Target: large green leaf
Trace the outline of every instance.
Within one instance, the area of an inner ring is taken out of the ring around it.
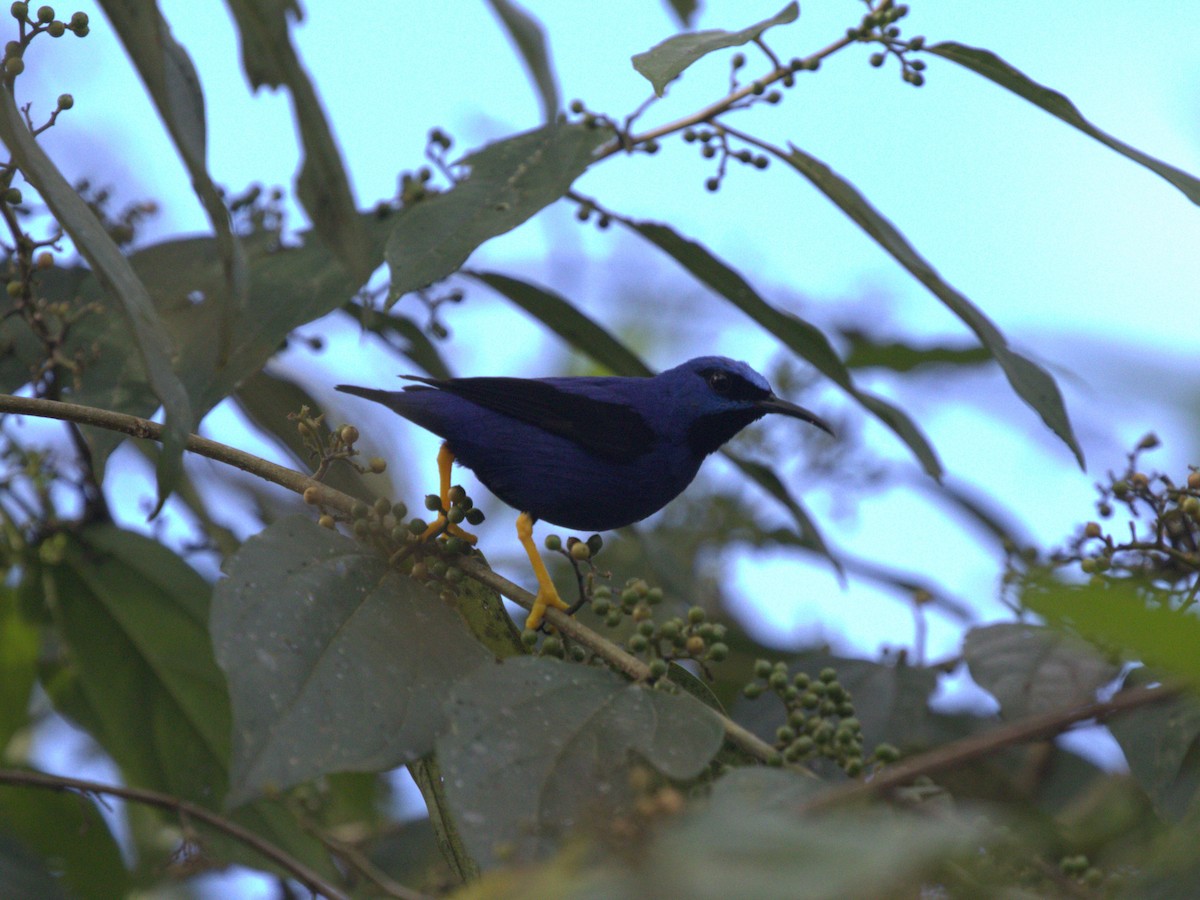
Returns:
[[[378,259],[371,251],[337,144],[315,88],[297,54],[289,33],[289,18],[300,20],[302,13],[297,0],[226,0],[240,33],[243,65],[252,87],[287,87],[304,152],[301,169],[297,177],[297,195],[321,241],[331,249],[348,274],[360,284],[366,281],[378,264]]]
[[[0,834],[9,835],[50,863],[60,883],[78,900],[106,900],[127,895],[131,885],[118,845],[94,799],[37,788],[0,785]],[[1,871],[0,894],[7,898],[13,897]]]
[[[289,516],[247,541],[227,565],[227,573],[214,592],[211,628],[217,660],[228,678],[233,712],[233,776],[228,805],[235,806],[268,789],[280,789],[331,771],[380,771],[426,755],[446,720],[440,701],[453,682],[494,658],[468,632],[459,616],[431,592],[394,570],[383,557],[361,544],[302,518]]]
[[[21,843],[0,831],[0,885],[7,900],[71,900],[60,883],[50,872],[46,863]]]
[[[901,814],[885,806],[863,807],[826,814],[802,814],[795,810],[813,794],[818,782],[790,772],[761,768],[736,769],[717,782],[709,799],[651,842],[621,881],[640,896],[708,898],[753,897],[757,900],[832,900],[855,897],[914,896],[920,894],[922,883],[939,865],[975,849],[988,826],[976,816]]]
[[[763,299],[740,274],[698,243],[685,238],[667,225],[621,219],[624,223],[672,257],[699,280],[707,285],[776,337],[795,353],[837,384],[886,425],[912,450],[926,472],[936,479],[941,477],[942,467],[934,450],[916,424],[901,410],[882,398],[859,389],[854,383],[851,375],[823,333],[814,325],[788,312],[776,308]]]
[[[38,628],[22,616],[17,595],[13,588],[0,586],[0,756],[15,733],[29,721],[28,709],[36,678],[36,669],[40,640]]]
[[[450,189],[408,206],[398,217],[384,253],[391,271],[390,297],[394,300],[413,290],[420,289],[455,272],[476,248],[491,238],[511,230],[566,193],[576,178],[590,165],[596,150],[613,136],[609,128],[553,124],[493,143],[461,160],[470,172]]]
[[[964,640],[962,653],[975,683],[999,700],[1002,717],[1016,719],[1062,709],[1094,700],[1098,689],[1113,681],[1119,671],[1118,667],[1081,639],[1052,628],[1015,623],[999,623],[970,630]]]
[[[197,73],[185,49],[175,39],[155,0],[102,0],[101,5],[140,75],[188,171],[193,187],[213,226],[226,280],[226,290],[220,299],[226,304],[219,314],[220,324],[218,338],[222,351],[227,351],[232,337],[232,328],[235,311],[244,307],[247,297],[246,261],[240,244],[233,232],[229,212],[207,169],[207,142],[204,97]]]
[[[548,43],[543,29],[538,21],[518,5],[508,0],[487,0],[505,28],[524,63],[541,101],[545,122],[554,122],[559,110],[559,97],[557,83],[549,53]]]
[[[847,369],[883,368],[898,372],[908,372],[919,369],[925,370],[946,366],[975,367],[991,361],[991,355],[985,348],[977,346],[935,345],[920,347],[897,341],[881,341],[856,328],[841,330],[841,335],[848,345],[844,361]]]
[[[924,48],[928,52],[958,64],[992,81],[1030,102],[1124,156],[1154,172],[1177,188],[1195,204],[1200,204],[1200,179],[1144,153],[1097,128],[1082,116],[1072,102],[1065,96],[1034,81],[990,51],[953,42],[941,42]]]
[[[560,295],[532,284],[497,273],[467,271],[463,273],[479,280],[510,300],[517,306],[541,322],[575,349],[587,355],[616,375],[631,376],[649,376],[655,374],[637,355],[615,336]]]
[[[1060,390],[1051,375],[1040,366],[1009,348],[1006,339],[986,315],[965,296],[943,280],[930,263],[922,257],[895,226],[872,206],[855,187],[822,162],[791,144],[785,160],[838,206],[878,244],[924,285],[970,328],[999,364],[1015,391],[1071,449],[1082,469],[1084,458],[1068,417]]]
[[[153,303],[149,292],[98,219],[41,148],[29,130],[10,90],[0,90],[0,140],[6,145],[17,168],[42,197],[53,216],[89,264],[106,297],[115,302],[125,315],[123,322],[146,374],[145,379],[162,404],[166,415],[163,451],[157,473],[160,506],[165,502],[182,470],[182,455],[185,442],[195,422],[192,401],[172,365],[172,343]]]
[[[630,802],[629,771],[633,753],[671,779],[692,779],[704,769],[722,744],[722,730],[716,715],[689,694],[674,695],[631,684],[610,670],[560,662],[547,658],[520,657],[478,671],[455,686],[447,706],[453,728],[437,740],[437,752],[445,781],[445,790],[467,848],[482,867],[539,857],[551,851],[574,827],[606,823]]]
[[[717,29],[680,34],[668,38],[649,50],[635,55],[632,59],[634,68],[651,82],[657,95],[662,97],[668,83],[701,58],[709,53],[759,40],[766,30],[774,26],[793,22],[799,17],[799,5],[792,1],[776,15],[743,29],[733,32]]]

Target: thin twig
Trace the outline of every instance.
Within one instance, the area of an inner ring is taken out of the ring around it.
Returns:
[[[171,795],[145,789],[126,787],[31,771],[0,769],[0,783],[12,785],[62,791],[70,791],[88,795],[111,796],[138,803],[172,811],[182,816],[201,821],[253,849],[289,874],[315,893],[336,900],[350,900],[348,895],[327,881],[319,874],[275,845],[234,822],[201,806]]]

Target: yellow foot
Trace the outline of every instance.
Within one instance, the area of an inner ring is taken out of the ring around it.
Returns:
[[[459,525],[452,523],[446,524],[447,521],[445,515],[439,515],[437,519],[431,524],[421,536],[421,541],[427,541],[442,530],[444,525],[446,533],[460,538],[473,545],[477,542],[477,537],[474,535],[465,531]]]
[[[525,625],[526,629],[535,630],[541,625],[546,609],[551,608],[566,610],[570,608],[561,598],[551,584],[548,591],[544,587],[540,587]]]

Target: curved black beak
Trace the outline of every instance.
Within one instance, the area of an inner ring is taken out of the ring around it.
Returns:
[[[836,436],[831,427],[819,416],[804,408],[772,395],[770,397],[757,401],[754,405],[765,412],[781,414],[802,420],[819,428],[832,436]]]

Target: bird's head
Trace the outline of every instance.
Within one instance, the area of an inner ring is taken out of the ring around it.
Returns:
[[[723,357],[707,356],[693,359],[657,376],[670,393],[670,403],[684,416],[688,443],[695,454],[702,457],[718,449],[746,426],[769,413],[777,413],[805,421],[833,435],[833,431],[827,423],[812,412],[776,396],[764,377],[744,363]]]

